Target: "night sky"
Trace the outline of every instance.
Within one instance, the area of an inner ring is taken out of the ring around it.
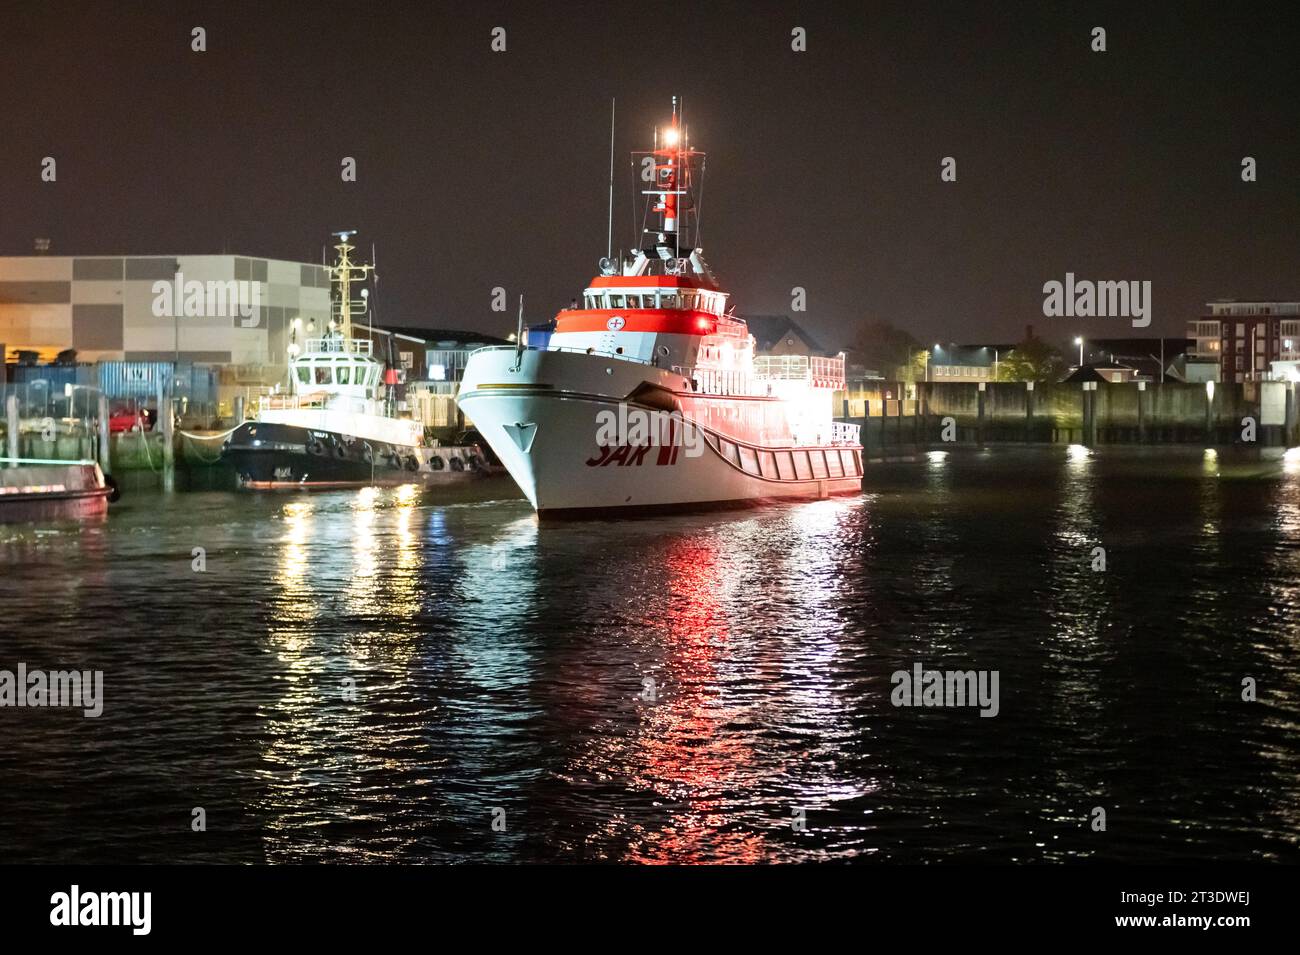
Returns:
[[[740,312],[787,312],[793,285],[808,289],[807,326],[832,346],[844,345],[862,319],[888,319],[923,340],[1015,341],[1029,322],[1045,337],[1141,335],[1124,319],[1044,319],[1042,285],[1071,271],[1081,278],[1152,280],[1155,320],[1145,334],[1180,333],[1210,298],[1300,297],[1296,271],[1300,198],[1298,32],[1284,5],[1162,3],[1113,5],[1036,3],[742,4],[149,3],[5,4],[0,49],[4,131],[0,139],[0,254],[29,254],[34,236],[50,236],[55,254],[236,253],[316,262],[328,232],[356,227],[362,246],[378,245],[380,322],[510,332],[515,295],[523,291],[529,321],[544,321],[582,289],[605,253],[609,100],[618,97],[615,247],[633,241],[629,157],[682,96],[694,144],[709,151],[701,244]],[[492,287],[508,289],[511,312],[490,311]],[[41,158],[57,158],[58,183],[40,182]],[[341,157],[357,158],[358,182],[340,182]],[[941,157],[956,157],[958,182],[940,182]],[[190,51],[191,27],[207,28],[207,53]],[[808,52],[790,51],[792,27],[808,29]],[[490,51],[492,27],[506,27],[508,52]],[[1090,51],[1092,27],[1106,27],[1108,52]],[[1242,183],[1240,161],[1256,157],[1259,181]]]

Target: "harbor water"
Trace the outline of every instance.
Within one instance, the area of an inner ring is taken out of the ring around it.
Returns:
[[[62,708],[0,708],[0,862],[246,862],[1255,861],[1300,859],[1300,458],[1167,449],[1040,447],[925,454],[870,466],[862,497],[659,519],[539,524],[507,479],[456,493],[405,488],[298,495],[234,493],[216,479],[174,494],[132,486],[105,520],[81,524],[0,526],[0,668],[102,670],[103,715]],[[997,673],[996,716],[973,706],[895,706],[895,673],[921,668]]]

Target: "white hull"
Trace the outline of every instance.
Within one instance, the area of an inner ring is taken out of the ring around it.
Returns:
[[[810,499],[861,492],[861,458],[858,446],[795,447],[748,442],[735,432],[701,425],[702,420],[760,421],[785,412],[779,402],[690,395],[688,381],[668,370],[605,356],[548,351],[524,351],[517,359],[514,349],[476,351],[467,366],[458,401],[540,515],[616,510],[688,508],[716,505],[735,506],[773,500]],[[632,444],[601,446],[597,413],[617,410],[623,401],[665,421],[676,407],[684,433],[671,445]]]

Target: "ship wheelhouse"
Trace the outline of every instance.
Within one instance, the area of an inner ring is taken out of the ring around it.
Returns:
[[[371,355],[371,342],[363,339],[344,340],[340,337],[307,340],[305,352],[291,361],[291,379],[293,391],[295,395],[322,394],[359,399],[371,399],[379,386],[383,368],[382,364]]]

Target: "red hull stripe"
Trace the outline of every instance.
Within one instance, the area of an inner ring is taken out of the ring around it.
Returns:
[[[617,331],[632,332],[701,335],[711,334],[716,330],[717,317],[706,312],[674,309],[642,309],[612,310],[603,309],[599,310],[567,310],[558,314],[556,333]],[[615,317],[621,318],[623,323],[616,328],[611,328],[609,321]]]

